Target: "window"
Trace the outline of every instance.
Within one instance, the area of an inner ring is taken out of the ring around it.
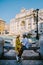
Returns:
[[[0,33],[1,35],[1,31]]]

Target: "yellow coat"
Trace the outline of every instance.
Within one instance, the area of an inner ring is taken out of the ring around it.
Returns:
[[[19,52],[20,48],[21,50],[21,46],[20,39],[18,38],[16,38],[16,44],[15,49],[18,54]]]

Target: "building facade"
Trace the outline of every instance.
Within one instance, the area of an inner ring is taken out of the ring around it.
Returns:
[[[9,24],[7,23],[5,23],[5,34],[9,34]]]
[[[5,30],[5,21],[1,19],[0,20],[0,34],[4,34]]]
[[[35,32],[37,28],[36,25],[36,21],[34,21],[33,11],[34,9],[27,10],[23,8],[20,12],[20,13],[15,16],[15,18],[10,21],[10,34],[14,34],[15,35],[20,34],[29,33],[36,34],[36,32]],[[41,33],[42,33],[43,31],[42,32],[39,31],[42,29],[43,30],[43,28],[40,26],[42,25],[43,26],[41,23],[43,23],[43,17],[42,19],[43,15],[43,10],[39,10],[38,17],[39,15],[38,20],[38,27],[39,33]],[[42,16],[41,14],[42,12]]]

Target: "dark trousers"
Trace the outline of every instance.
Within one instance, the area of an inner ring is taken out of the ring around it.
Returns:
[[[22,46],[22,47],[19,52],[18,57],[20,57],[21,58],[23,51],[27,49],[25,46]]]

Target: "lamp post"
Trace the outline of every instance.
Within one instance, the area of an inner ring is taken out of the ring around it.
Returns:
[[[36,27],[37,31],[35,32],[37,32],[36,35],[36,39],[39,39],[38,30],[38,13],[39,9],[37,9],[33,11],[34,21],[35,22],[36,20],[36,25],[37,29]],[[36,16],[35,14],[36,12]]]

